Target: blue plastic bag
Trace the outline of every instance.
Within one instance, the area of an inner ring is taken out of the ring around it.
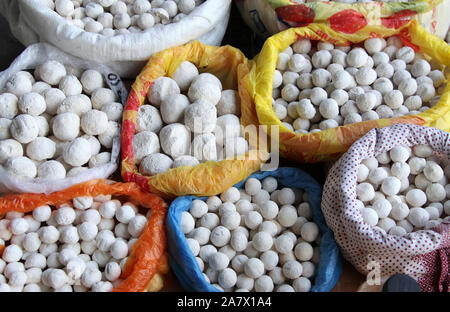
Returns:
[[[252,175],[245,180],[235,185],[238,188],[243,188],[248,178],[255,178],[261,180],[268,176],[275,177],[278,181],[279,186],[303,189],[307,194],[312,210],[314,222],[319,226],[320,233],[322,237],[320,248],[320,256],[318,268],[316,268],[315,277],[311,291],[314,292],[328,292],[334,287],[340,276],[342,269],[342,258],[337,245],[334,239],[333,233],[326,223],[321,210],[321,202],[322,190],[319,184],[309,175],[300,169],[284,167],[274,171],[258,172]],[[206,281],[194,257],[187,244],[185,236],[180,227],[181,215],[183,211],[187,211],[191,206],[192,201],[196,199],[204,200],[208,197],[181,196],[174,200],[170,206],[166,223],[168,238],[169,263],[183,288],[188,291],[209,292],[218,292],[219,290]]]

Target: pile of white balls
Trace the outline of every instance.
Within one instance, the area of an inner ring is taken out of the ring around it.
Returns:
[[[106,84],[101,73],[90,69],[81,71],[65,66],[58,61],[50,60],[38,66],[34,71],[34,76],[27,71],[19,71],[10,77],[0,95],[0,164],[9,174],[23,178],[59,179],[75,176],[88,169],[110,162],[113,138],[121,133],[119,123],[122,117],[122,104],[116,102],[116,95]]]
[[[209,73],[199,73],[197,67],[188,61],[184,61],[174,73],[172,77],[160,77],[154,81],[147,97],[150,104],[144,104],[139,108],[133,141],[134,158],[141,174],[151,176],[165,172],[169,169],[184,166],[194,166],[206,161],[218,161],[226,158],[244,154],[248,152],[249,146],[243,135],[240,123],[240,100],[237,90],[223,90],[220,80],[215,76]]]
[[[356,192],[357,196],[356,202],[361,211],[364,222],[388,234],[402,236],[415,231],[433,228],[449,218],[450,214],[450,185],[448,181],[450,174],[450,163],[448,158],[433,152],[429,145],[415,145],[412,149],[405,146],[398,146],[374,158],[363,159],[358,167]]]
[[[73,25],[82,29],[88,32],[101,34],[109,37],[122,34],[134,33],[144,31],[158,25],[163,25],[171,23],[175,23],[179,21],[194,10],[199,5],[205,1],[203,0],[124,0],[40,0],[42,4],[53,10]]]
[[[230,188],[219,196],[209,197],[206,201],[194,200],[188,212],[182,212],[181,229],[186,236],[187,242],[205,279],[215,287],[226,292],[247,292],[251,291],[262,292],[308,292],[311,288],[311,280],[314,276],[320,253],[319,245],[321,240],[318,227],[312,220],[312,212],[306,193],[298,189],[286,188],[279,188],[277,180],[271,176],[260,181],[251,177],[245,182],[245,189]]]
[[[300,39],[279,54],[273,81],[272,106],[276,115],[287,128],[299,134],[316,132],[363,121],[397,117],[421,113],[436,104],[444,90],[446,79],[442,71],[433,68],[423,56],[407,46],[403,46],[401,41],[396,35],[387,39],[379,38],[368,39],[360,45],[346,46],[337,46],[324,42],[313,42],[308,39]]]
[[[130,202],[122,203],[108,195],[101,195],[93,198],[88,196],[74,198],[72,204],[64,204],[55,209],[47,205],[39,207],[29,214],[10,212],[0,221],[0,244],[6,246],[0,260],[0,292],[87,292],[109,292],[121,282],[120,276],[132,247],[145,227],[148,217],[139,213],[138,207]]]

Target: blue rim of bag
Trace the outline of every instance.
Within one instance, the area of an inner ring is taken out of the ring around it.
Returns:
[[[332,231],[326,224],[324,217],[321,210],[321,204],[322,188],[315,179],[305,172],[297,168],[283,167],[273,171],[258,172],[251,175],[246,179],[234,186],[239,189],[244,187],[246,181],[250,178],[254,178],[261,180],[267,177],[273,177],[277,179],[279,187],[285,187],[298,188],[304,190],[307,194],[312,209],[313,219],[318,226],[322,237],[320,247],[320,254],[319,263],[315,271],[311,292],[328,292],[335,286],[342,272],[342,257]],[[170,266],[177,277],[181,285],[186,291],[207,292],[221,292],[219,290],[206,281],[188,245],[184,234],[179,226],[181,219],[182,212],[189,210],[191,206],[192,201],[197,199],[205,200],[209,197],[182,196],[175,199],[170,205],[166,221],[169,259]]]

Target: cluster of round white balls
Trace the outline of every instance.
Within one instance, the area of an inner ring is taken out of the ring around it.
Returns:
[[[243,138],[240,122],[240,100],[236,90],[222,90],[222,84],[217,77],[209,73],[199,74],[198,70],[194,64],[184,61],[174,73],[172,77],[160,77],[154,81],[147,97],[150,104],[144,104],[139,108],[136,125],[136,133],[133,139],[133,148],[135,161],[139,166],[140,173],[146,175],[155,175],[180,166],[193,166],[206,161],[218,161],[226,158],[245,154],[249,149],[248,142]]]
[[[409,47],[403,45],[398,37],[394,36],[387,39],[379,38],[367,39],[362,45],[344,46],[335,46],[330,43],[320,42],[314,47],[310,39],[300,39],[279,54],[273,81],[272,108],[285,127],[299,134],[316,132],[363,121],[397,117],[405,115],[417,114],[430,108],[438,101],[445,88],[445,77],[441,70],[434,69],[423,56]]]
[[[298,189],[284,188],[278,189],[278,181],[272,177],[267,177],[261,181],[253,178],[248,179],[243,190],[232,187],[219,196],[209,197],[206,201],[194,200],[190,210],[182,213],[181,228],[186,237],[189,246],[205,279],[218,289],[228,292],[232,291],[281,292],[308,292],[311,287],[311,280],[314,276],[320,253],[319,247],[320,241],[318,226],[312,221],[312,213],[307,194]]]
[[[73,199],[72,205],[64,204],[55,209],[48,206],[38,207],[29,214],[10,212],[0,221],[0,244],[6,246],[0,260],[0,292],[45,292],[49,291],[62,292],[109,292],[121,282],[120,275],[132,247],[145,227],[148,216],[140,214],[137,207],[129,202],[122,203],[108,195],[101,195],[93,198],[88,196]]]
[[[357,198],[356,202],[361,211],[364,222],[386,233],[401,236],[415,231],[432,228],[438,225],[444,220],[448,220],[450,215],[450,185],[447,180],[450,175],[450,163],[447,157],[434,153],[429,145],[415,145],[412,149],[404,146],[398,146],[373,158],[364,159],[359,166],[357,176],[358,183],[356,189]]]
[[[90,168],[110,162],[113,138],[120,134],[119,122],[122,116],[122,104],[116,102],[116,94],[105,85],[103,77],[98,71],[92,70],[79,71],[65,66],[59,62],[50,60],[38,66],[34,71],[34,76],[26,71],[19,71],[10,77],[0,97],[0,163],[8,173],[20,177],[50,179],[60,179],[77,175]]]
[[[41,0],[42,4],[53,10],[73,25],[78,27],[88,32],[101,34],[109,37],[122,34],[134,33],[144,31],[160,24],[176,23],[193,11],[195,7],[204,2],[201,0],[121,0]]]

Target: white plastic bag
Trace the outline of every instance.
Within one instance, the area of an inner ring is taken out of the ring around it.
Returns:
[[[450,134],[437,128],[419,126],[407,124],[398,124],[393,126],[371,130],[363,137],[354,143],[346,153],[334,164],[327,177],[323,190],[321,209],[328,225],[332,230],[344,256],[358,271],[375,279],[379,277],[381,281],[394,274],[406,274],[417,279],[423,290],[429,290],[431,286],[436,289],[440,274],[444,274],[446,263],[441,263],[442,256],[448,255],[450,244],[450,221],[445,221],[435,228],[413,232],[400,237],[384,233],[364,222],[360,211],[356,203],[356,189],[358,168],[361,161],[367,158],[374,157],[395,147],[400,145],[412,147],[417,144],[426,144],[431,146],[434,151],[446,157],[450,157]]]
[[[0,73],[0,90],[3,90],[8,79],[15,73],[22,70],[32,69],[48,60],[55,60],[60,62],[67,66],[79,69],[93,69],[102,73],[107,84],[117,96],[119,102],[125,105],[127,97],[127,92],[117,73],[114,72],[104,65],[80,59],[72,56],[52,46],[42,43],[38,43],[30,46],[21,53],[11,64],[8,69]],[[65,189],[69,186],[90,180],[95,179],[107,178],[117,170],[118,166],[118,161],[120,150],[120,136],[114,138],[111,154],[111,158],[110,162],[87,170],[76,176],[57,180],[17,178],[7,173],[1,165],[0,168],[0,193],[9,193],[13,192],[24,193],[49,193]]]
[[[198,40],[204,44],[215,45],[220,45],[228,23],[231,5],[231,0],[207,0],[178,22],[165,25],[159,24],[144,32],[134,33],[109,37],[98,34],[90,33],[70,24],[62,17],[44,5],[38,0],[14,0],[8,5],[13,8],[7,12],[11,27],[16,29],[12,33],[25,45],[39,41],[48,42],[66,52],[81,58],[95,61],[107,65],[122,77],[134,78],[151,55],[167,48],[187,43],[193,40]]]

